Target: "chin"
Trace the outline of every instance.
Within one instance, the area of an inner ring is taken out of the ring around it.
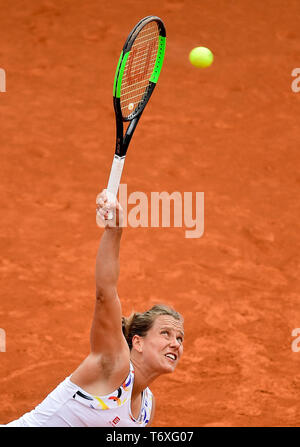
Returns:
[[[164,374],[169,374],[174,372],[175,371],[175,367],[171,368],[170,368],[164,372],[166,373]]]
[[[169,374],[174,372],[176,368],[177,364],[175,363],[176,364],[171,364],[167,365],[165,364],[163,368],[164,372],[162,373],[166,374]]]

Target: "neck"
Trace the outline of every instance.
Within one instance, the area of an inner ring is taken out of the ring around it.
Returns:
[[[132,394],[134,398],[141,394],[145,388],[147,388],[160,374],[152,370],[144,364],[141,357],[133,354],[131,357],[131,363],[133,364],[135,372],[134,377],[134,384]]]

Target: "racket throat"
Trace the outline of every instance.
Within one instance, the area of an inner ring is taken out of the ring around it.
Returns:
[[[123,146],[123,150],[127,151],[127,149],[131,140],[132,136],[137,125],[141,115],[139,115],[139,116],[133,119],[130,123],[127,129],[124,139]]]
[[[125,136],[123,136],[124,127],[123,123],[120,119],[116,121],[116,143],[115,154],[119,156],[120,157],[125,156],[130,142],[141,115],[138,116],[131,121],[130,121],[126,131]]]

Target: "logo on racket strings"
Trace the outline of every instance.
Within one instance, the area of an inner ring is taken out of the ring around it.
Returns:
[[[155,41],[147,43],[146,45],[141,45],[137,47],[132,49],[129,55],[127,68],[126,73],[126,80],[128,85],[131,85],[140,82],[146,78],[148,73],[151,57],[156,45]]]

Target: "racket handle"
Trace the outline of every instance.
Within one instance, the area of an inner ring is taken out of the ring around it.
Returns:
[[[125,160],[125,157],[120,157],[116,155],[114,155],[114,157],[112,165],[109,179],[108,183],[107,190],[110,193],[116,198],[117,194],[120,183],[122,173]]]
[[[109,201],[113,201],[116,199],[120,183],[122,173],[125,160],[125,156],[121,157],[117,156],[119,155],[114,155],[114,157],[112,165],[109,179],[107,189],[107,193],[108,199]],[[109,211],[108,215],[108,219],[111,220],[113,217],[113,213]]]

